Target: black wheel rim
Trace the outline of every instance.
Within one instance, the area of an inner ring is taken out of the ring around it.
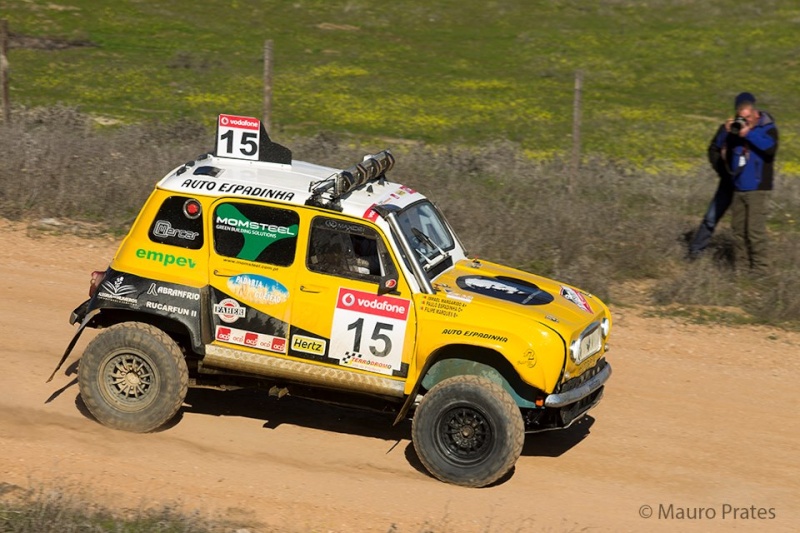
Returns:
[[[101,392],[105,398],[119,408],[126,411],[138,411],[151,404],[157,394],[158,384],[157,376],[152,360],[144,353],[134,350],[127,349],[108,355],[101,366],[102,370],[99,377]]]
[[[437,421],[436,444],[444,456],[452,462],[461,466],[473,465],[481,462],[490,454],[494,446],[494,434],[488,419],[483,412],[471,406],[457,406],[444,412],[439,416]]]

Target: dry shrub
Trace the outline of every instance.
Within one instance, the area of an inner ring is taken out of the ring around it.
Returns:
[[[705,166],[686,173],[642,173],[622,163],[599,159],[587,159],[575,175],[564,161],[532,161],[517,144],[503,141],[476,147],[436,146],[404,142],[389,146],[398,158],[390,177],[422,191],[441,208],[471,254],[563,280],[608,299],[614,282],[641,279],[657,279],[650,296],[659,305],[673,303],[700,305],[739,306],[760,320],[769,322],[800,321],[800,275],[795,268],[800,258],[800,239],[795,221],[800,221],[800,187],[794,179],[779,180],[780,193],[775,195],[771,225],[774,271],[764,280],[736,274],[731,267],[731,237],[726,221],[714,237],[708,253],[701,261],[687,264],[685,235],[695,229],[716,185]],[[51,217],[101,221],[111,229],[124,231],[159,178],[176,166],[213,148],[213,132],[196,123],[153,124],[99,128],[85,116],[72,109],[56,108],[17,111],[12,126],[0,126],[0,192],[0,209],[7,218]],[[382,146],[364,146],[340,136],[325,133],[309,138],[273,138],[292,149],[295,158],[344,169]]]
[[[98,127],[91,118],[71,108],[55,107],[46,109],[16,110],[11,125],[0,125],[0,174],[0,208],[5,217],[13,219],[40,217],[50,217],[104,222],[110,230],[124,231],[133,219],[157,180],[180,163],[197,156],[209,137],[202,128],[191,124],[171,125],[156,124],[128,126]]]

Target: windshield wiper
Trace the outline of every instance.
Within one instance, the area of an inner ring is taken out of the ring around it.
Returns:
[[[412,225],[411,230],[413,234],[417,239],[419,241],[428,246],[431,250],[435,250],[439,253],[433,258],[442,258],[437,261],[430,259],[426,254],[422,253],[419,254],[426,263],[424,267],[426,271],[440,262],[450,255],[441,248],[427,235]]]

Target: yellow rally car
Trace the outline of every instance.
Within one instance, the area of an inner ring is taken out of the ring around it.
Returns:
[[[398,422],[412,415],[412,440],[420,460],[435,477],[455,484],[478,487],[493,483],[509,471],[521,453],[525,433],[567,427],[598,402],[612,370],[604,358],[611,324],[610,311],[600,300],[569,285],[482,260],[470,259],[440,211],[423,194],[385,178],[395,161],[389,150],[374,154],[343,170],[292,160],[290,150],[271,141],[258,119],[220,114],[215,151],[176,168],[158,183],[106,271],[93,274],[89,299],[74,311],[70,322],[80,326],[58,366],[63,364],[85,327],[103,329],[86,348],[79,366],[79,393],[92,414],[106,426],[136,432],[152,431],[170,420],[180,409],[189,386],[268,386],[273,394],[345,400],[365,407],[392,404]]]

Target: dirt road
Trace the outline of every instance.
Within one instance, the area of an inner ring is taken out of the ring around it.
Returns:
[[[0,483],[7,498],[18,487],[73,489],[108,507],[123,509],[173,505],[211,517],[226,516],[254,533],[271,531],[480,532],[533,531],[795,531],[800,523],[800,469],[797,377],[800,372],[800,334],[755,327],[702,327],[646,317],[640,309],[618,308],[609,357],[615,370],[602,403],[585,419],[567,431],[528,436],[515,472],[501,483],[487,489],[467,489],[443,484],[425,474],[410,444],[410,425],[392,428],[391,417],[331,407],[289,397],[280,400],[250,393],[191,390],[177,423],[158,433],[140,435],[108,430],[91,419],[78,399],[74,355],[51,383],[45,383],[74,331],[67,321],[70,310],[84,299],[91,270],[105,268],[116,249],[114,241],[63,236],[27,236],[23,226],[0,221]],[[80,354],[88,336],[77,345]]]

